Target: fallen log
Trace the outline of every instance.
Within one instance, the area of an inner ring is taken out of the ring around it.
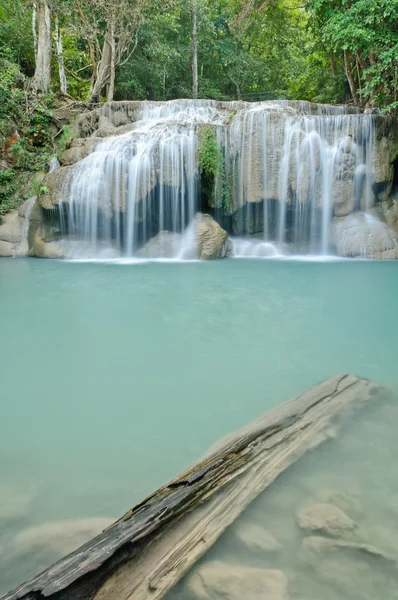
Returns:
[[[255,498],[283,472],[306,452],[334,435],[340,418],[366,402],[386,393],[384,388],[368,380],[345,374],[334,377],[271,411],[253,423],[222,440],[203,459],[135,506],[109,528],[77,550],[5,596],[2,600],[34,600],[45,597],[61,600],[155,600],[163,597],[213,544],[221,534]]]

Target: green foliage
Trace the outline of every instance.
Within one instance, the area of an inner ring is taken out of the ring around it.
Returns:
[[[76,132],[74,127],[72,126],[74,125],[67,125],[63,128],[59,141],[59,147],[61,151],[65,150],[70,147],[71,143],[72,143],[76,136]]]
[[[16,190],[15,181],[15,174],[13,170],[7,170],[3,171],[0,171],[0,216],[3,215],[13,208],[15,204],[15,200],[14,195]]]
[[[206,125],[200,128],[199,139],[198,163],[201,170],[208,179],[213,178],[217,176],[219,169],[219,160],[220,154],[215,129],[209,125]]]

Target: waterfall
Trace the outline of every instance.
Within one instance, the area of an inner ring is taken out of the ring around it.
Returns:
[[[130,256],[160,231],[182,233],[198,210],[210,211],[233,235],[258,234],[266,245],[256,245],[257,255],[269,255],[269,244],[290,248],[290,252],[301,254],[327,254],[329,250],[329,231],[332,218],[346,215],[355,210],[368,210],[373,207],[375,129],[374,116],[362,114],[353,109],[300,102],[279,101],[255,103],[178,100],[167,102],[141,102],[137,119],[101,141],[87,157],[72,167],[63,187],[60,211],[63,234],[71,239],[84,240],[94,254],[104,246],[113,248],[118,254]],[[215,177],[213,198],[203,199],[197,157],[200,127],[205,124],[214,127],[222,159],[222,170]],[[102,111],[111,124],[115,116],[107,105]],[[243,255],[247,255],[247,244],[236,243]],[[180,247],[176,254],[183,254]]]

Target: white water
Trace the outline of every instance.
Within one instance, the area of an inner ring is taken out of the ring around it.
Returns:
[[[200,186],[197,156],[200,127],[204,124],[214,125],[220,150],[225,158],[224,175],[216,177],[214,196],[215,218],[228,219],[232,234],[262,233],[265,242],[290,243],[294,254],[328,254],[330,221],[334,213],[339,216],[342,204],[349,204],[352,210],[367,210],[373,206],[374,116],[353,113],[343,108],[306,103],[272,102],[256,103],[179,100],[164,103],[142,102],[138,119],[125,133],[107,138],[98,144],[90,155],[75,166],[64,188],[61,206],[61,220],[64,234],[84,241],[94,256],[106,245],[118,255],[133,257],[137,249],[162,230],[181,233],[187,227],[198,210],[212,210],[200,203]],[[223,206],[224,186],[228,186],[228,207]],[[184,247],[176,249],[176,257],[185,256]],[[107,117],[112,123],[112,115],[107,105]],[[241,220],[240,225],[235,222],[236,214]],[[253,256],[257,256],[259,249],[256,245]]]

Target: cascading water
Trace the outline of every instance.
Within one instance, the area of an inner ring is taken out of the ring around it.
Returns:
[[[374,205],[373,172],[375,139],[374,118],[346,108],[285,101],[256,103],[180,100],[163,103],[140,102],[138,119],[113,136],[100,141],[86,158],[75,165],[64,185],[60,213],[64,235],[84,241],[95,255],[104,246],[114,248],[117,253],[131,256],[159,231],[180,232],[185,230],[198,210],[210,211],[232,235],[260,234],[263,240],[254,240],[255,255],[271,255],[285,252],[268,250],[270,242],[280,249],[289,246],[292,253],[328,254],[330,222],[333,216],[343,216],[355,210],[368,210]],[[198,161],[199,130],[204,124],[214,127],[222,164],[214,180],[214,194],[205,200],[201,194]],[[246,242],[236,247],[236,255],[250,255]],[[180,245],[175,251],[176,256],[184,255]],[[112,121],[111,107],[107,107],[108,119]],[[180,236],[179,245],[191,236]],[[268,243],[260,248],[259,241]]]

